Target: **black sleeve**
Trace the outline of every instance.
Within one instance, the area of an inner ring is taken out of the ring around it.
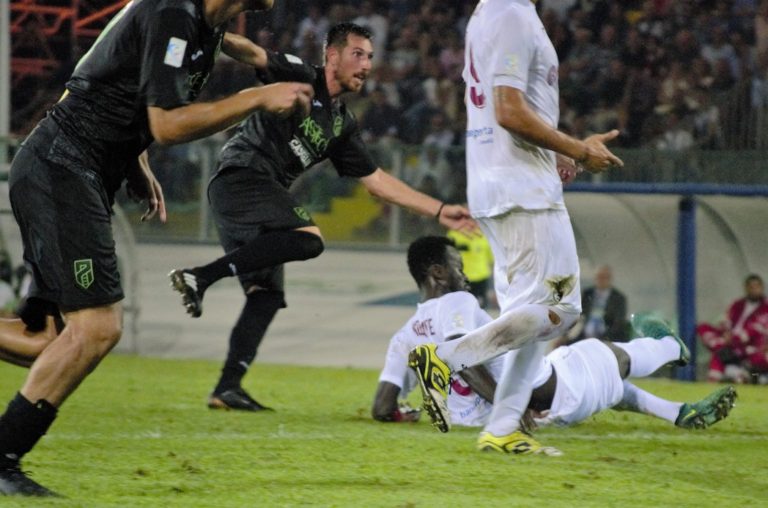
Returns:
[[[257,70],[257,77],[262,83],[267,84],[283,81],[294,81],[313,84],[317,75],[314,67],[306,63],[300,58],[290,54],[277,53],[272,51],[267,50],[267,68],[262,70]]]
[[[188,104],[189,100],[188,67],[191,60],[188,42],[198,40],[198,30],[195,20],[188,11],[177,8],[161,9],[148,19],[145,29],[140,78],[140,90],[144,91],[147,105],[170,109]]]
[[[357,123],[352,116],[348,135],[336,139],[333,145],[329,147],[328,156],[340,176],[361,177],[368,176],[378,168],[369,152],[365,143],[362,139]]]

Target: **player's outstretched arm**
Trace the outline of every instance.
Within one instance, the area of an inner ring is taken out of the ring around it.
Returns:
[[[619,135],[619,130],[613,130],[606,133],[596,134],[581,140],[572,137],[548,125],[528,104],[522,91],[512,87],[504,86],[496,86],[494,90],[494,103],[496,119],[500,125],[519,138],[534,145],[557,152],[573,159],[585,169],[594,173],[604,172],[614,166],[623,168],[623,161],[609,151],[605,144]]]
[[[383,422],[413,422],[418,421],[420,414],[420,410],[403,405],[399,405],[397,398],[401,390],[397,385],[386,381],[381,381],[378,386],[372,409],[372,415],[373,419]]]
[[[267,65],[267,55],[266,51],[248,38],[235,34],[227,32],[223,41],[222,50],[225,54],[242,63],[253,66],[258,69],[265,69]]]
[[[359,179],[371,194],[388,202],[402,206],[416,213],[437,218],[442,225],[448,228],[463,231],[471,234],[477,231],[478,227],[466,208],[460,205],[447,204],[414,189],[402,181],[385,172],[381,168],[377,168],[373,173]]]
[[[195,103],[172,109],[164,109],[152,106],[148,107],[149,126],[155,140],[161,144],[173,144],[186,142],[205,137],[230,127],[241,121],[256,110],[268,111],[280,115],[288,115],[299,109],[305,115],[309,113],[311,101],[314,93],[311,85],[305,83],[290,82],[278,83],[256,88],[248,88],[226,98],[213,102]]]

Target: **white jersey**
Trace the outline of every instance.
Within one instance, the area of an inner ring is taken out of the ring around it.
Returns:
[[[565,208],[561,181],[557,172],[554,152],[536,146],[514,136],[497,123],[494,109],[493,88],[497,86],[508,86],[522,91],[530,107],[545,122],[554,128],[559,124],[558,57],[531,0],[480,0],[467,26],[464,73],[468,123],[466,144],[468,185],[467,189],[470,211],[476,217],[493,217],[514,209],[535,210]]]
[[[409,352],[417,346],[426,343],[442,343],[448,339],[463,335],[491,321],[491,317],[481,309],[475,297],[468,292],[458,291],[419,304],[416,312],[398,332],[391,339],[387,353],[385,364],[378,380],[388,382],[401,388],[400,396],[404,397],[417,386],[418,382],[413,371],[407,365]],[[451,378],[451,387],[447,402],[453,425],[478,426],[488,419],[492,405],[475,393],[457,375]],[[500,377],[503,360],[499,358],[486,364],[494,378]]]

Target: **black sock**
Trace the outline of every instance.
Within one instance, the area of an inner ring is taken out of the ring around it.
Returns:
[[[287,231],[273,231],[262,234],[250,242],[237,249],[206,265],[194,268],[193,272],[206,283],[206,287],[223,278],[239,274],[247,273],[260,269],[279,265],[286,262],[304,260],[316,257],[322,253],[324,246],[321,238],[314,234],[303,231],[289,230]]]
[[[275,291],[258,291],[248,294],[247,299],[237,323],[231,332],[228,355],[222,370],[221,377],[213,393],[221,393],[227,390],[239,388],[242,380],[255,357],[259,345],[276,313],[284,304],[284,293]]]
[[[11,466],[18,463],[23,456],[30,451],[50,427],[57,415],[57,408],[47,401],[42,399],[33,404],[18,392],[15,397],[9,403],[5,413],[0,418],[0,466]]]

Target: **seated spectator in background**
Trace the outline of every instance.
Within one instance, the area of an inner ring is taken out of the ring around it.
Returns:
[[[12,285],[13,279],[13,269],[8,252],[4,249],[0,249],[0,317],[14,317],[14,311],[17,301],[17,296]]]
[[[627,300],[624,294],[612,286],[612,268],[607,265],[602,265],[595,271],[594,286],[586,288],[582,294],[582,313],[580,322],[576,326],[582,326],[573,342],[589,337],[620,342],[628,340]]]
[[[396,137],[398,134],[398,125],[400,120],[398,109],[388,102],[387,97],[383,89],[377,88],[370,93],[370,102],[363,114],[361,118],[360,124],[363,135],[367,141],[372,142],[378,140],[383,137]]]
[[[657,150],[674,151],[682,151],[687,150],[693,147],[695,143],[693,136],[690,129],[681,124],[681,113],[676,109],[669,112],[666,116],[666,130],[657,141],[655,146]]]
[[[758,374],[761,382],[768,381],[768,301],[765,297],[763,280],[759,275],[751,274],[745,280],[745,297],[735,301],[727,308],[725,321],[717,325],[703,323],[697,326],[697,333],[701,341],[712,353],[707,380],[714,382],[730,380],[734,382],[749,382],[751,374]]]
[[[481,308],[485,309],[489,307],[490,300],[489,295],[492,291],[492,281],[494,259],[488,240],[483,234],[477,234],[469,235],[461,231],[449,230],[446,236],[453,241],[461,256],[463,267],[463,271],[469,282],[469,291],[477,300]]]

